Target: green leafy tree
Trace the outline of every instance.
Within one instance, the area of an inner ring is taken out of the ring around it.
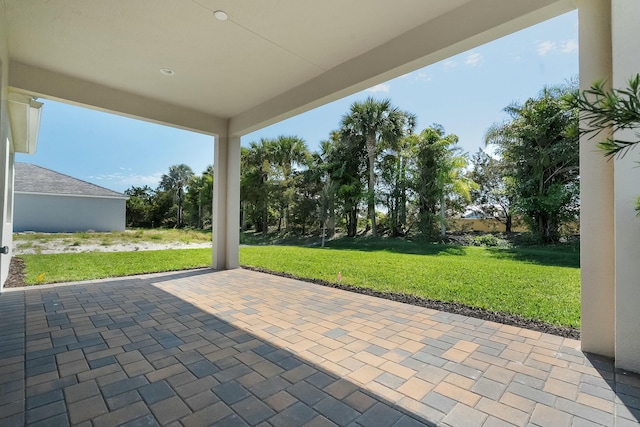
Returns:
[[[389,99],[379,101],[369,96],[364,102],[355,102],[351,105],[350,110],[342,119],[341,130],[345,137],[352,140],[361,139],[366,149],[367,157],[368,182],[367,201],[369,217],[371,221],[372,236],[377,237],[375,205],[376,162],[381,151],[385,148],[393,145],[399,140],[411,132],[415,124],[415,116],[407,112],[402,111],[392,105]]]
[[[150,219],[152,228],[159,227],[177,227],[177,215],[178,209],[175,200],[175,195],[171,192],[167,191],[157,190],[150,209]]]
[[[453,142],[448,148],[440,166],[440,171],[438,175],[438,184],[441,189],[440,212],[440,237],[445,239],[446,233],[447,205],[449,205],[451,211],[459,211],[471,201],[470,191],[478,186],[464,173],[468,165],[468,158],[466,153],[463,153],[461,148],[456,145],[458,140],[457,136],[453,135],[456,138],[449,138]]]
[[[336,131],[331,133],[329,144],[323,144],[323,154],[329,179],[337,189],[335,198],[338,202],[344,218],[346,232],[349,237],[354,237],[357,233],[358,221],[360,205],[366,194],[365,188],[367,165],[367,159],[363,146],[364,142],[362,138],[356,138],[342,132]]]
[[[333,181],[330,173],[331,167],[329,156],[334,146],[332,140],[339,137],[339,133],[334,131],[331,135],[331,139],[320,142],[320,152],[313,155],[314,159],[314,167],[321,171],[322,190],[320,190],[319,211],[319,216],[322,226],[322,245],[324,248],[324,241],[326,236],[333,237],[335,233],[336,221],[336,203],[338,188],[337,183]]]
[[[133,186],[124,192],[129,198],[126,203],[126,223],[128,227],[151,227],[151,210],[155,193],[149,186],[139,187]]]
[[[457,136],[452,134],[446,135],[443,126],[435,124],[425,129],[419,134],[413,134],[407,137],[407,143],[411,146],[412,152],[409,166],[412,178],[412,187],[416,194],[418,210],[418,228],[423,235],[430,238],[435,238],[438,234],[438,226],[444,222],[444,214],[445,204],[448,193],[455,190],[460,191],[464,190],[464,185],[455,183],[461,173],[464,164],[463,157],[459,155],[456,145],[458,140]]]
[[[188,223],[202,229],[211,226],[212,209],[213,199],[213,166],[210,165],[200,176],[192,176],[188,182],[185,202],[186,219]]]
[[[274,187],[277,191],[273,198],[278,202],[280,217],[278,223],[278,230],[280,230],[284,219],[285,227],[288,231],[290,227],[290,214],[291,206],[295,197],[294,166],[298,166],[305,165],[310,155],[308,149],[304,140],[296,136],[283,136],[281,135],[274,140],[269,144],[270,150],[269,156],[271,161],[275,166],[280,175],[277,183]]]
[[[523,105],[514,104],[504,109],[512,118],[507,122],[493,125],[486,134],[486,144],[493,144],[504,162],[512,166],[511,173],[512,185],[511,189],[514,202],[514,209],[521,214],[531,229],[541,240],[549,242],[557,240],[559,236],[559,226],[564,222],[575,220],[578,210],[579,176],[579,159],[578,138],[572,130],[578,125],[578,109],[571,106],[566,102],[566,97],[573,89],[568,86],[558,86],[544,89],[537,98],[528,99]]]
[[[399,139],[391,148],[386,150],[380,163],[380,176],[383,187],[382,194],[386,201],[389,225],[392,236],[400,236],[405,234],[407,227],[407,206],[409,199],[409,194],[411,187],[411,177],[408,172],[407,167],[411,159],[411,140],[406,137]]]
[[[248,148],[242,148],[241,153],[241,200],[246,201],[245,209],[243,213],[245,217],[250,219],[257,231],[266,234],[268,231],[269,219],[269,204],[272,197],[272,184],[269,179],[273,173],[271,162],[272,140],[262,138],[259,143],[253,142],[250,143]]]
[[[183,224],[183,206],[185,194],[185,190],[189,180],[194,174],[191,168],[185,164],[176,165],[170,166],[168,173],[162,175],[160,183],[160,187],[162,190],[172,194],[177,202],[176,220],[176,225],[179,229]]]
[[[292,211],[295,222],[300,228],[301,235],[305,235],[311,226],[319,221],[318,212],[323,173],[322,169],[318,163],[320,159],[318,155],[308,157],[307,163],[303,169],[295,173],[293,181],[295,190]]]
[[[471,199],[482,211],[486,216],[497,219],[505,225],[505,232],[512,232],[513,218],[512,209],[514,193],[507,190],[510,183],[509,176],[512,175],[507,168],[509,167],[502,159],[496,158],[479,149],[473,156],[471,161],[473,167],[469,174],[469,178],[476,183],[477,187],[471,190]]]

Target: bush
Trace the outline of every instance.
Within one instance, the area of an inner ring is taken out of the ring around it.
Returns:
[[[510,245],[508,241],[492,234],[487,234],[478,236],[471,239],[471,244],[474,246],[497,247],[509,247]]]

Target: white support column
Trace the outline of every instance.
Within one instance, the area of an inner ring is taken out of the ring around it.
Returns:
[[[217,270],[239,268],[239,235],[240,193],[240,137],[217,136],[215,140],[214,155],[214,184],[213,207],[213,245],[212,266]]]
[[[615,328],[616,343],[615,347],[616,367],[640,373],[640,218],[636,217],[635,202],[640,193],[640,169],[637,163],[640,159],[640,147],[636,147],[623,158],[615,160],[614,182],[615,214],[615,300],[616,311]],[[637,23],[640,12],[640,2],[636,0],[612,0],[613,86],[617,88],[627,87],[629,78],[640,72],[640,28]],[[637,140],[636,131],[615,132],[615,138],[625,140]]]
[[[226,269],[234,269],[239,267],[240,200],[240,176],[241,146],[240,137],[230,137],[228,141],[228,150],[227,157],[228,161],[227,170],[227,204],[226,209],[227,213],[226,248]]]
[[[580,217],[581,237],[581,338],[583,351],[614,357],[615,347],[615,308],[614,304],[615,286],[614,264],[615,256],[613,195],[614,191],[614,163],[607,160],[596,147],[599,137],[580,136],[581,213]],[[579,9],[580,89],[588,89],[596,79],[606,79],[611,83],[611,0],[576,0]]]

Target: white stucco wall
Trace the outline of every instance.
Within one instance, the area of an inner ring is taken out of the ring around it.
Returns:
[[[614,173],[615,191],[614,196],[615,222],[615,272],[616,290],[615,294],[616,312],[616,366],[620,368],[640,372],[640,334],[639,321],[640,291],[640,218],[636,217],[635,202],[640,193],[640,169],[637,163],[640,159],[640,147],[636,147],[623,158],[614,160]],[[629,78],[640,72],[640,32],[638,24],[640,13],[640,0],[612,0],[612,32],[613,86],[617,88],[627,87]],[[616,139],[629,140],[638,139],[634,131],[615,132]]]
[[[13,231],[18,232],[25,231],[48,232],[77,232],[90,230],[103,232],[116,231],[125,231],[126,199],[48,195],[38,195],[22,193],[15,193],[14,212],[14,224]]]
[[[11,258],[12,238],[12,225],[11,221],[12,215],[12,200],[13,166],[14,155],[12,147],[7,108],[8,82],[8,51],[6,43],[6,36],[5,31],[6,27],[4,14],[0,11],[0,234],[0,246],[8,246],[10,254],[0,255],[0,290],[1,292],[9,272],[9,262]]]

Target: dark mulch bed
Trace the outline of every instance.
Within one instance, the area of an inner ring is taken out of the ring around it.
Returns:
[[[438,301],[416,296],[399,293],[385,292],[343,284],[338,284],[316,279],[301,278],[291,274],[272,271],[256,267],[242,266],[242,268],[255,271],[303,281],[348,291],[428,308],[499,323],[555,335],[580,340],[580,330],[575,328],[559,326],[544,322],[527,319],[517,315],[494,312],[479,308],[467,306],[463,304]]]
[[[26,285],[24,281],[25,275],[24,268],[25,270],[24,260],[16,257],[12,257],[11,259],[8,278],[4,285],[5,288],[14,287],[21,287]]]

